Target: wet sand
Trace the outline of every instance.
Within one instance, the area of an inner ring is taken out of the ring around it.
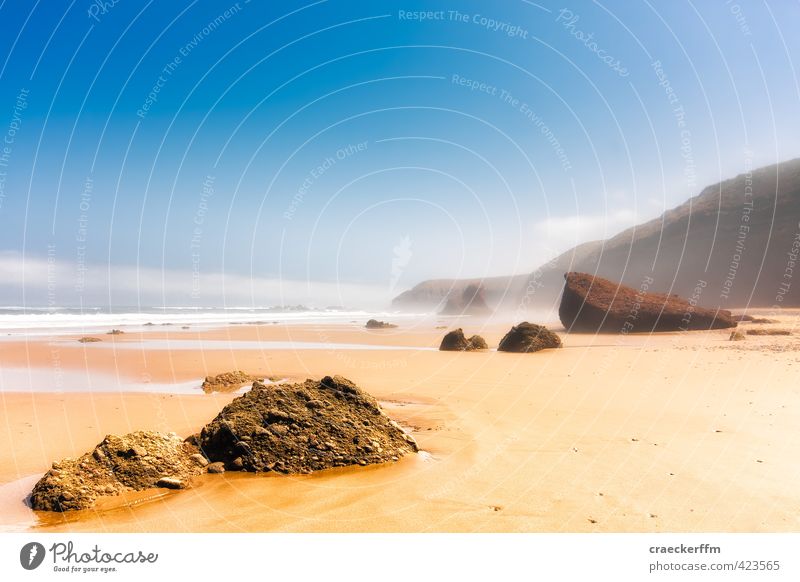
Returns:
[[[0,526],[51,531],[556,531],[800,531],[800,339],[796,314],[773,326],[794,329],[794,336],[749,336],[745,342],[730,342],[726,331],[661,334],[657,336],[565,335],[563,349],[532,354],[460,353],[400,349],[404,346],[435,347],[446,330],[428,327],[371,331],[347,325],[308,326],[238,326],[202,332],[157,329],[150,333],[100,336],[104,342],[139,342],[148,338],[247,341],[303,341],[398,346],[398,350],[261,350],[229,348],[197,351],[100,348],[68,338],[0,342],[0,362],[4,368],[33,366],[112,373],[140,382],[183,382],[230,370],[290,378],[343,374],[380,399],[389,414],[410,428],[425,454],[385,466],[346,468],[305,476],[224,474],[203,476],[190,491],[138,493],[128,506],[60,515],[32,513],[22,504],[22,495],[53,460],[87,451],[107,433],[151,428],[188,435],[206,423],[233,395],[53,393],[0,393]],[[495,347],[508,325],[465,325],[466,333],[480,333]]]

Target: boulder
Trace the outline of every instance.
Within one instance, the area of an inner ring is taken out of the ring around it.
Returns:
[[[746,338],[745,334],[744,334],[739,331],[733,330],[735,331],[732,331],[729,337],[730,342],[731,341],[742,341],[746,339]]]
[[[632,333],[637,332],[701,330],[731,328],[737,325],[729,311],[708,309],[692,305],[686,300],[677,296],[647,292],[647,288],[635,289],[589,274],[572,272],[565,275],[565,284],[559,309],[559,318],[568,331]]]
[[[466,338],[461,327],[446,334],[442,340],[439,349],[441,351],[472,351],[488,349],[488,346],[485,341],[481,336],[476,335]]]
[[[382,463],[418,450],[414,440],[383,412],[375,399],[344,378],[336,376],[301,383],[266,386],[258,382],[254,383],[252,389],[226,406],[215,419],[202,429],[198,439],[203,452],[212,463],[223,462],[227,470],[272,471],[283,473],[304,473],[333,467]]]
[[[451,292],[448,296],[446,304],[440,313],[444,315],[489,315],[492,311],[485,301],[485,294],[483,288],[479,285],[468,285],[461,291],[457,291]]]
[[[68,458],[56,463],[35,485],[31,495],[31,505],[36,510],[60,511],[91,508],[99,496],[118,495],[124,492],[162,486],[173,488],[183,488],[191,477],[203,471],[203,467],[192,459],[192,455],[199,453],[196,448],[173,433],[167,434],[145,431],[141,431],[123,435],[109,435],[91,451],[76,459]]]
[[[498,347],[498,351],[525,353],[534,352],[550,348],[560,348],[562,344],[560,337],[556,334],[543,326],[527,322],[522,322],[512,328],[502,339]]]

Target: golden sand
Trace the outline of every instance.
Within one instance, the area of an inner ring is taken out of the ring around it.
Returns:
[[[150,338],[329,342],[399,346],[385,351],[321,349],[299,350],[116,350],[66,339],[0,343],[0,364],[11,367],[52,366],[54,344],[60,367],[118,374],[136,381],[182,382],[229,370],[291,378],[342,374],[381,400],[388,413],[410,429],[425,453],[390,465],[339,469],[306,476],[227,474],[203,476],[193,489],[176,492],[149,491],[104,505],[102,509],[63,515],[35,514],[22,504],[23,494],[54,460],[87,451],[107,434],[148,428],[187,435],[200,429],[233,395],[37,393],[0,393],[0,527],[34,527],[39,531],[382,531],[545,532],[580,531],[635,532],[666,531],[799,531],[800,523],[800,336],[750,336],[743,342],[728,342],[729,331],[660,334],[656,336],[565,335],[564,348],[535,354],[461,353],[400,349],[404,346],[436,347],[445,331],[430,324],[417,328],[370,331],[353,325],[301,326],[236,326],[198,333],[169,331],[101,337],[104,342],[130,342]],[[494,347],[508,326],[461,323],[467,334],[480,333]],[[798,329],[795,315],[782,317],[776,327]]]

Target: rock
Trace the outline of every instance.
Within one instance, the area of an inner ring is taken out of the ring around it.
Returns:
[[[197,453],[192,455],[191,454],[191,459],[200,466],[202,467],[206,467],[209,463],[209,462],[201,453]]]
[[[485,340],[480,335],[474,335],[467,339],[468,344],[467,351],[488,350],[488,345]]]
[[[688,301],[677,296],[647,292],[647,288],[635,289],[584,273],[571,272],[565,275],[566,280],[559,309],[560,320],[568,331],[632,333],[637,332],[698,330],[731,328],[737,325],[728,310],[717,311],[690,305]]]
[[[745,335],[739,331],[733,330],[735,331],[732,331],[729,337],[730,342],[731,341],[742,341],[746,339]]]
[[[202,384],[202,388],[205,393],[222,392],[231,392],[239,389],[246,384],[256,381],[260,381],[262,379],[237,370],[229,372],[222,373],[215,376],[207,376]]]
[[[743,314],[738,315],[732,315],[732,319],[737,322],[741,322],[759,324],[763,324],[778,323],[778,321],[766,318],[759,318],[749,315]]]
[[[441,351],[471,351],[488,349],[488,346],[482,337],[475,335],[467,339],[464,334],[462,329],[459,328],[446,334],[441,343],[439,349]]]
[[[173,489],[183,489],[187,487],[187,483],[180,479],[172,477],[163,477],[156,482],[156,487],[162,488]]]
[[[224,463],[220,462],[215,462],[208,464],[206,469],[208,473],[215,474],[220,474],[225,472]]]
[[[186,483],[191,476],[201,473],[202,469],[191,457],[199,451],[175,434],[141,431],[123,435],[109,435],[90,452],[77,459],[68,458],[56,463],[35,485],[31,495],[31,505],[36,510],[61,511],[90,508],[100,495],[114,495],[133,490],[141,490],[154,487],[165,475]]]
[[[502,339],[498,347],[498,351],[525,353],[534,352],[550,348],[560,348],[562,344],[560,337],[556,334],[543,326],[526,322],[522,322],[512,328]]]
[[[747,335],[766,336],[787,336],[792,335],[791,330],[783,329],[749,329],[746,331]]]
[[[81,343],[90,343],[103,341],[101,339],[93,337],[87,337],[89,336],[85,337],[81,337],[80,339],[76,340]]]
[[[365,327],[369,329],[386,329],[399,327],[397,325],[386,322],[380,321],[373,319],[369,319],[366,324]]]
[[[308,380],[302,383],[266,386],[255,382],[252,389],[225,406],[218,416],[200,432],[201,450],[212,463],[224,463],[227,469],[251,471],[274,471],[284,473],[306,473],[336,466],[373,464],[390,461],[392,457],[418,451],[415,441],[384,414],[376,400],[347,379],[338,376],[324,378],[320,381]],[[310,401],[317,401],[323,405],[308,407]]]
[[[489,315],[492,311],[485,301],[485,294],[483,288],[479,285],[468,285],[461,291],[452,292],[448,295],[446,304],[440,313],[446,315]]]
[[[109,335],[119,335],[124,333],[125,332],[119,329],[113,329],[106,333]]]

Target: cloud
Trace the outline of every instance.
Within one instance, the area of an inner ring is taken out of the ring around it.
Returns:
[[[16,252],[2,252],[0,256],[0,272],[5,274],[0,283],[0,299],[4,304],[38,306],[44,305],[59,306],[82,305],[89,306],[259,306],[304,304],[310,306],[323,307],[331,305],[359,308],[383,308],[391,302],[387,286],[365,285],[332,281],[309,281],[243,275],[236,273],[204,272],[200,267],[194,271],[163,269],[125,265],[80,265],[56,260],[52,257],[29,257]]]

